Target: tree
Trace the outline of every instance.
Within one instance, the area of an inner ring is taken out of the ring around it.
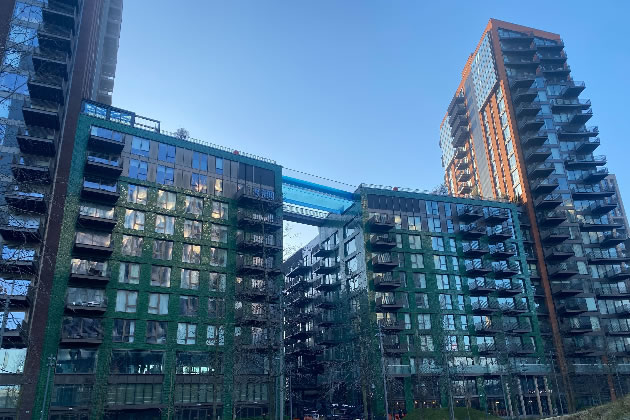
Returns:
[[[179,128],[175,131],[174,136],[177,138],[182,140],[186,140],[190,137],[189,132],[187,129],[183,128]]]
[[[431,190],[431,194],[444,195],[449,195],[448,188],[445,183],[442,183],[436,186]]]

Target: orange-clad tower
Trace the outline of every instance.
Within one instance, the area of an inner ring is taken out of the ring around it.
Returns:
[[[599,145],[598,128],[586,125],[593,115],[590,101],[579,97],[586,84],[572,79],[562,39],[556,34],[497,20],[491,18],[474,52],[467,60],[460,81],[440,127],[440,144],[446,184],[452,195],[504,199],[522,203],[521,226],[525,233],[528,270],[535,288],[535,298],[542,332],[547,336],[547,355],[553,363],[560,409],[570,411],[611,400],[630,391],[630,270],[627,264],[630,260],[625,252],[626,228],[616,184],[605,166],[607,158],[594,153]]]

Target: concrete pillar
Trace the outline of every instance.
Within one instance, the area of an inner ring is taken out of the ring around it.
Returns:
[[[542,407],[539,390],[538,383],[538,378],[535,376],[533,377],[534,381],[535,391],[537,402],[538,407],[540,416],[544,415],[543,414]]]

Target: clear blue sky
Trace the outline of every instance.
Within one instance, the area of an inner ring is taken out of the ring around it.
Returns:
[[[282,165],[354,184],[362,182],[430,189],[443,180],[438,143],[440,123],[457,84],[468,55],[473,51],[488,20],[492,17],[561,34],[564,40],[574,79],[588,83],[581,97],[591,99],[595,115],[589,124],[599,125],[602,143],[597,152],[608,155],[609,169],[617,174],[626,203],[630,206],[630,150],[627,145],[630,95],[628,29],[630,2],[556,1],[328,1],[219,1],[125,0],[113,104],[162,121],[169,130],[184,126],[195,137],[275,159]]]

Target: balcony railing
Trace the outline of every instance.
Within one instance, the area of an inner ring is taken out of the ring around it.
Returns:
[[[465,222],[471,222],[479,219],[484,216],[482,208],[478,206],[465,205],[457,208],[457,214],[459,219]]]
[[[488,273],[492,271],[492,267],[490,263],[480,260],[473,260],[471,261],[466,261],[465,264],[466,273],[472,276],[483,275]]]
[[[496,291],[496,285],[495,280],[491,279],[479,278],[469,279],[468,284],[469,290],[472,295],[487,295],[495,291]]]
[[[578,274],[579,274],[579,270],[577,264],[574,262],[566,262],[564,263],[555,264],[551,265],[548,265],[548,273],[550,277],[555,278],[569,278]]]

